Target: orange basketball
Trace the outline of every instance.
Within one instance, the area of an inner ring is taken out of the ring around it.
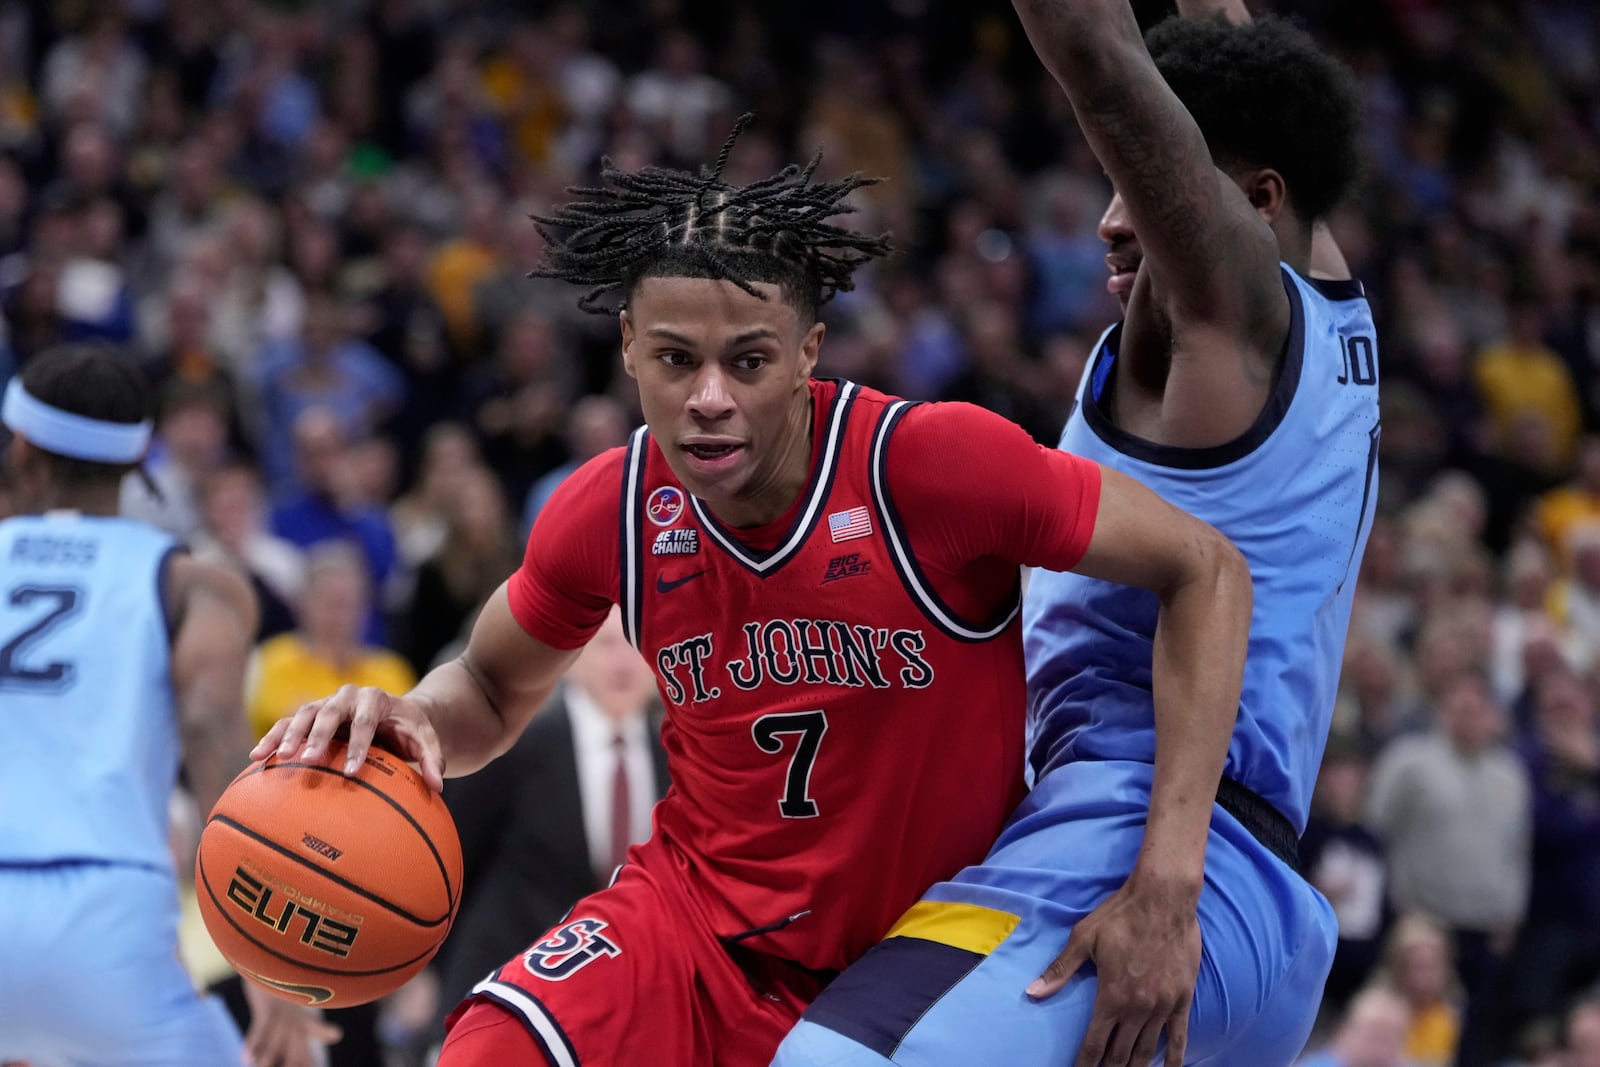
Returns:
[[[325,757],[312,762],[271,757],[246,769],[226,788],[204,827],[199,844],[196,877],[199,906],[207,928],[221,952],[240,973],[283,998],[326,1008],[367,1003],[390,993],[422,969],[440,947],[461,900],[462,856],[455,825],[443,801],[402,758],[373,746],[356,776],[342,774],[346,744],[334,741]]]

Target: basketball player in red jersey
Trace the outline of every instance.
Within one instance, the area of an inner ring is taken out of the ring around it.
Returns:
[[[811,168],[792,167],[744,188],[720,180],[732,139],[699,176],[652,167],[634,175],[615,171],[546,220],[552,251],[542,273],[591,286],[584,307],[620,291],[624,367],[638,382],[646,426],[569,477],[539,516],[521,568],[485,604],[464,653],[402,696],[349,687],[277,723],[254,752],[319,754],[337,730],[348,728],[354,762],[375,737],[417,762],[435,788],[505,752],[615,602],[630,639],[654,666],[667,710],[663,736],[674,786],[656,809],[652,839],[634,848],[610,887],[580,902],[563,923],[480,983],[454,1015],[440,1065],[761,1065],[828,977],[869,948],[930,883],[980,859],[1021,796],[1024,693],[1018,618],[1020,564],[1066,569],[1155,590],[1162,604],[1154,669],[1194,707],[1237,707],[1252,593],[1243,560],[1224,537],[1121,475],[1035,443],[1015,425],[968,404],[914,405],[853,384],[811,378],[825,331],[816,310],[888,243],[830,224],[862,179],[813,183]]]

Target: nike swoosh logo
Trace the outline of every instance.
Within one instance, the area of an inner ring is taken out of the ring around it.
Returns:
[[[658,574],[656,581],[656,588],[658,592],[663,594],[668,593],[706,573],[704,569],[674,580],[668,580],[662,575]]]
[[[314,1006],[332,999],[334,993],[329,988],[291,983],[267,977],[251,970],[235,965],[243,974],[262,985],[293,997],[304,997],[309,1006]]]

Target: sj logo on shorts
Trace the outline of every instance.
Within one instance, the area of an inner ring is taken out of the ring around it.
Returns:
[[[546,937],[532,946],[523,956],[523,962],[528,971],[535,976],[549,981],[563,981],[600,956],[619,956],[622,949],[599,933],[608,925],[602,920],[583,918],[570,921],[554,930]]]

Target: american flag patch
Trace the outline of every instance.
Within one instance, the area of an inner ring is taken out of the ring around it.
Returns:
[[[872,533],[868,508],[863,505],[847,510],[828,515],[828,524],[832,541],[836,543],[868,536]]]

